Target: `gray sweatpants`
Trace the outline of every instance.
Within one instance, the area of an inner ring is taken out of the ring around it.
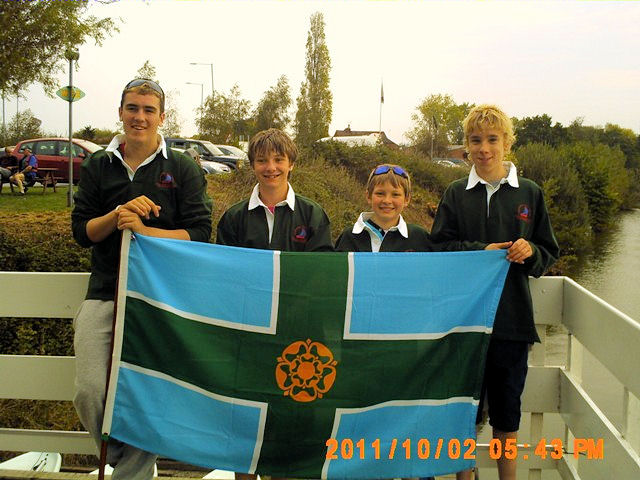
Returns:
[[[74,405],[81,421],[94,438],[99,450],[101,443],[101,433],[104,408],[105,386],[109,361],[114,301],[85,300],[74,320],[74,346],[76,358],[76,390]],[[148,480],[153,478],[153,469],[157,456],[129,445],[113,440],[108,444],[107,463],[114,465],[112,480]]]

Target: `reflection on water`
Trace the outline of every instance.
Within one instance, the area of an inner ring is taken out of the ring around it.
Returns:
[[[638,283],[637,279],[640,271],[640,208],[620,215],[617,222],[609,231],[599,235],[594,251],[580,259],[579,263],[568,275],[596,295],[619,310],[625,313],[635,320],[640,322],[640,298],[637,291]],[[622,426],[623,386],[590,353],[585,351],[583,361],[583,386],[591,397],[617,428]]]
[[[583,256],[575,267],[568,275],[596,295],[636,320],[640,322],[640,298],[637,291],[638,284],[637,277],[640,272],[640,209],[635,209],[629,212],[622,213],[617,222],[609,231],[599,235],[593,253]]]
[[[636,279],[640,272],[640,208],[632,211],[621,214],[616,224],[606,233],[599,235],[593,253],[583,256],[575,267],[567,275],[610,304],[640,322],[640,297],[637,292],[638,281]],[[582,368],[582,385],[590,397],[616,428],[621,429],[623,421],[623,388],[619,381],[587,351],[584,350]],[[566,330],[561,327],[549,327],[547,331],[546,346],[546,365],[565,365],[567,353],[567,339]],[[545,414],[543,437],[550,438],[563,436],[564,424],[558,414]],[[530,429],[530,420],[528,415],[523,415],[519,436],[520,441],[539,441],[527,436]],[[498,480],[497,470],[486,470],[482,469],[482,480]],[[491,429],[485,426],[479,436],[479,442],[486,443],[491,439]],[[542,479],[560,479],[558,471],[544,470]],[[521,477],[526,479],[526,473],[522,472]]]

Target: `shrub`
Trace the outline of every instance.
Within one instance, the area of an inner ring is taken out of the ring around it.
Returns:
[[[53,272],[85,272],[90,270],[90,250],[79,247],[72,237],[70,229],[70,212],[44,212],[12,213],[0,212],[0,271]]]
[[[597,233],[605,230],[614,219],[622,204],[629,187],[629,178],[628,171],[624,168],[625,158],[619,148],[612,148],[602,144],[594,144],[587,142],[580,142],[561,146],[558,150],[561,160],[573,166],[577,172],[588,203],[592,227]]]
[[[425,160],[413,157],[408,161],[407,166],[412,175],[413,182],[432,193],[437,203],[450,183],[460,178],[468,176],[469,169],[465,167],[447,167]]]
[[[530,143],[518,149],[515,153],[521,174],[539,184],[543,190],[546,202],[557,239],[561,249],[561,254],[566,257],[561,265],[571,263],[576,259],[576,255],[591,248],[592,244],[592,235],[589,211],[586,196],[582,188],[578,174],[573,166],[562,161],[557,151],[550,146],[537,143]]]
[[[412,185],[422,188],[423,193],[427,194],[430,202],[437,202],[449,183],[467,174],[468,170],[462,167],[458,168],[450,168],[431,162],[428,158],[414,152],[408,152],[393,150],[383,146],[350,146],[341,142],[331,141],[327,142],[316,142],[309,153],[312,158],[323,159],[330,165],[343,167],[353,175],[361,184],[365,185],[371,171],[376,165],[384,163],[401,165],[411,173]]]

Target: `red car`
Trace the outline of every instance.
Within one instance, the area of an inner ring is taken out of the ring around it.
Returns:
[[[35,139],[24,140],[18,143],[13,151],[13,155],[19,160],[24,156],[23,152],[25,147],[29,147],[38,160],[38,166],[44,168],[57,168],[55,176],[61,179],[62,182],[68,182],[69,176],[69,140],[64,138],[39,138]],[[73,168],[73,182],[78,183],[80,172],[80,166],[84,159],[96,151],[101,150],[102,147],[87,140],[72,138]]]

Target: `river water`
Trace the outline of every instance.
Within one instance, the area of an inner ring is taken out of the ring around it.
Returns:
[[[591,254],[583,256],[575,267],[567,275],[608,303],[640,323],[640,297],[637,290],[640,271],[640,208],[620,214],[615,225],[606,232],[598,236],[594,250]],[[613,424],[620,430],[622,422],[623,386],[595,358],[585,351],[583,361],[583,387]]]
[[[610,304],[640,322],[640,298],[637,289],[640,272],[640,209],[635,209],[620,215],[616,224],[608,231],[598,236],[593,253],[583,256],[568,275],[583,286]]]
[[[637,291],[640,268],[640,208],[621,214],[614,225],[606,232],[599,235],[592,253],[582,256],[567,275],[605,301],[640,323],[640,296]],[[623,387],[589,352],[584,351],[582,372],[583,386],[589,395],[614,426],[620,429],[622,422]],[[547,331],[546,364],[551,365],[564,365],[566,360],[567,344],[566,329],[553,327]],[[563,423],[558,414],[545,414],[544,437],[562,436],[564,430]],[[528,415],[523,415],[519,437],[520,441],[538,441],[527,437],[530,426]],[[498,480],[497,470],[482,470],[482,480]],[[560,480],[559,474],[554,471],[543,471],[543,480]],[[485,427],[479,437],[479,441],[488,442],[490,438],[490,429]],[[518,478],[527,478],[527,472],[521,471]]]

